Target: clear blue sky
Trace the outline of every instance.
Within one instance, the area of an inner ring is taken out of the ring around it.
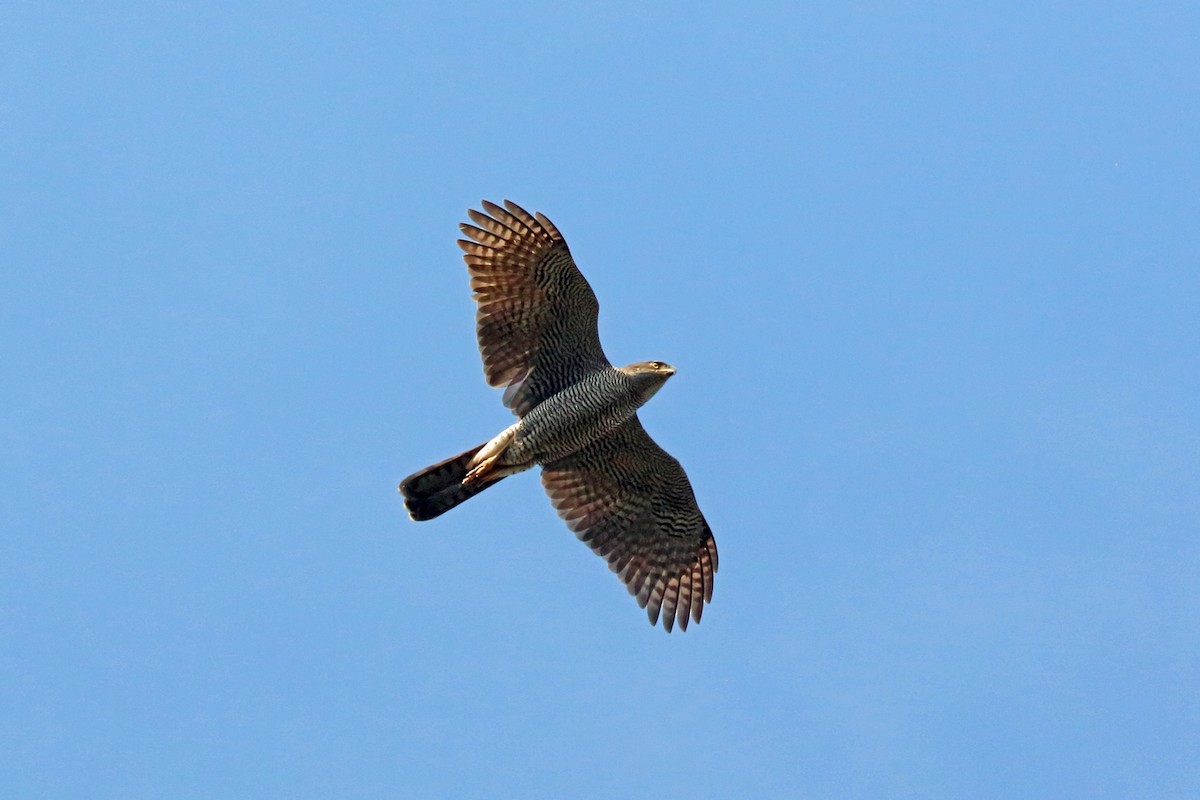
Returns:
[[[578,11],[562,4],[14,3],[0,13],[0,795],[17,798],[610,798],[1179,798],[1200,796],[1200,14],[1195,3],[609,3]],[[394,488],[404,474],[490,437],[512,419],[482,378],[456,224],[483,198],[510,198],[555,220],[601,300],[601,336],[613,361],[669,360],[680,372],[642,413],[650,433],[685,464],[721,549],[715,597],[701,624],[682,634],[653,629],[613,576],[557,519],[534,473],[517,476],[435,522],[410,523]]]

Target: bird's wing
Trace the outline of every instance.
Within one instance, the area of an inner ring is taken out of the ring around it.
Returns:
[[[505,200],[503,208],[484,200],[483,211],[469,210],[468,215],[474,224],[463,223],[459,227],[468,238],[458,240],[468,267],[477,308],[477,334],[487,383],[505,387],[504,404],[521,417],[539,402],[571,385],[589,373],[609,365],[601,347],[597,328],[598,302],[589,284],[576,266],[560,231],[542,214],[531,215],[515,203]]]
[[[542,481],[556,509],[576,535],[609,563],[655,624],[661,612],[664,626],[669,633],[675,621],[686,631],[689,618],[699,622],[705,604],[711,600],[718,559],[714,537],[697,504],[687,476],[677,460],[670,456],[649,437],[636,415],[614,433],[561,460],[543,465]]]

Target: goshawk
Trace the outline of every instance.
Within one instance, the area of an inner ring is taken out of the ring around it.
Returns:
[[[713,535],[698,507],[684,469],[646,433],[635,412],[676,372],[669,364],[652,360],[614,369],[602,350],[597,330],[598,302],[557,228],[542,213],[531,214],[508,200],[503,207],[484,201],[482,211],[468,210],[472,223],[459,225],[467,239],[460,239],[477,307],[477,336],[487,383],[504,388],[503,401],[519,420],[487,442],[409,476],[398,486],[413,520],[430,520],[510,475],[541,465],[543,484],[558,513],[577,536],[608,562],[655,625],[660,616],[668,633],[676,622],[686,631],[689,619],[699,621],[705,604],[711,600],[718,556]]]

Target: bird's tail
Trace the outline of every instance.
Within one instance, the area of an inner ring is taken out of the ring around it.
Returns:
[[[495,476],[489,475],[469,484],[461,483],[469,470],[469,461],[488,443],[485,442],[458,455],[435,464],[417,472],[404,479],[399,486],[406,507],[412,519],[416,521],[428,520],[437,517],[494,484],[510,473],[501,473]]]

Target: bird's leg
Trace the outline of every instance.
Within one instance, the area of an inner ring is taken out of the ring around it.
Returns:
[[[485,478],[493,465],[499,456],[495,455],[474,467],[466,474],[462,480],[462,485],[469,485]]]
[[[489,478],[499,478],[528,469],[531,465],[499,465],[497,462],[507,449],[515,437],[519,423],[511,426],[489,441],[472,459],[470,463],[470,469],[462,480],[462,485],[467,485]]]
[[[475,468],[462,479],[462,485],[469,485],[478,481],[489,480],[495,480],[525,471],[532,468],[533,464],[505,465],[498,465],[494,459]]]

